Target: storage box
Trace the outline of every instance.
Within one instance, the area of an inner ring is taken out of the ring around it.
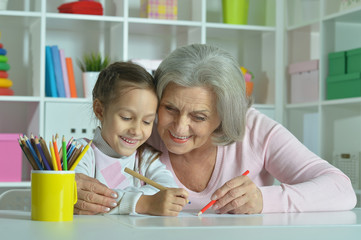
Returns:
[[[352,50],[346,51],[347,67],[347,73],[350,73],[361,72],[361,48],[357,48]]]
[[[0,134],[0,182],[16,182],[21,181],[22,171],[22,152],[21,148],[17,139],[18,139],[19,134]]]
[[[327,99],[338,99],[343,98],[360,97],[361,95],[361,74],[360,72],[358,73],[353,73],[336,76],[331,76],[327,77]]]
[[[141,0],[140,17],[158,19],[167,19],[176,20],[177,18],[177,14],[178,10],[177,5],[177,0]]]
[[[339,75],[344,74],[346,74],[346,53],[345,51],[341,51],[339,52],[335,52],[329,53],[328,57],[329,63],[329,76]]]
[[[318,60],[312,60],[308,61],[296,63],[289,66],[289,73],[291,74],[290,83],[290,94],[289,99],[290,103],[298,103],[311,102],[318,101],[319,97],[319,81]]]

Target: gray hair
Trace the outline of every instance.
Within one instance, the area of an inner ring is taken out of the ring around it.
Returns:
[[[251,106],[251,99],[247,98],[246,94],[245,81],[239,65],[232,55],[224,50],[214,46],[202,44],[194,44],[186,46],[179,47],[164,59],[154,74],[157,86],[157,94],[159,99],[161,99],[164,91],[168,84],[172,82],[184,87],[198,87],[202,86],[209,87],[213,90],[217,98],[217,111],[221,121],[221,125],[217,128],[213,134],[213,143],[217,145],[228,145],[236,141],[242,140],[245,132],[246,118],[247,109]]]

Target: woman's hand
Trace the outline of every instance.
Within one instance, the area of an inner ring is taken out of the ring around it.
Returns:
[[[80,173],[76,173],[75,179],[77,184],[77,192],[78,198],[77,202],[74,206],[74,214],[85,215],[92,215],[100,213],[104,213],[108,212],[117,205],[116,199],[118,194],[106,186],[98,181],[98,180],[85,175]]]
[[[188,193],[186,190],[179,188],[170,188],[159,192],[153,195],[142,195],[138,201],[136,207],[136,212],[142,214],[146,214],[162,216],[178,216],[179,213],[183,208],[186,203],[187,205]]]
[[[212,195],[212,200],[218,200],[213,207],[217,213],[245,214],[252,214],[261,213],[263,208],[263,199],[262,194],[260,190],[253,182],[249,177],[243,175],[238,177],[234,178],[227,182]]]

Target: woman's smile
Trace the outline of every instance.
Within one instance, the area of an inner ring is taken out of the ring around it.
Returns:
[[[188,142],[188,140],[193,136],[178,136],[173,133],[170,131],[169,130],[170,136],[170,137],[174,142],[182,144]]]

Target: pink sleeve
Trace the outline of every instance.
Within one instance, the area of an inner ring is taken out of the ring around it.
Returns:
[[[261,121],[259,126],[255,128],[254,136],[260,135],[263,139],[258,141],[260,150],[264,155],[264,167],[270,174],[282,183],[278,186],[268,186],[260,187],[263,197],[263,213],[276,212],[293,212],[347,210],[352,209],[355,205],[357,200],[349,178],[338,169],[319,157],[309,150],[295,137],[285,128],[279,124],[275,123],[266,134],[260,129],[264,129]]]

